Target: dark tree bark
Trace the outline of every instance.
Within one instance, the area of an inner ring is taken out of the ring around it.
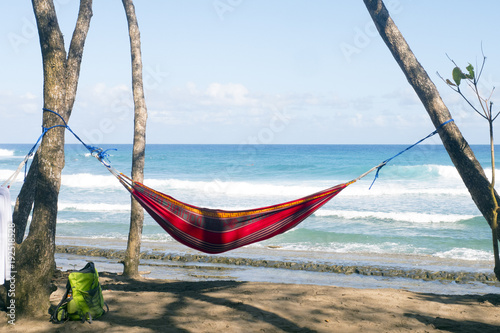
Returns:
[[[51,281],[55,268],[54,257],[58,195],[61,183],[61,173],[64,166],[64,128],[54,128],[44,136],[28,176],[28,181],[24,183],[17,201],[13,217],[17,234],[16,241],[21,243],[16,246],[15,302],[17,315],[37,315],[46,314],[50,305]],[[39,35],[43,64],[44,86],[44,107],[58,112],[67,122],[70,116],[76,93],[84,44],[92,15],[92,0],[81,0],[77,23],[72,38],[68,54],[65,49],[63,35],[59,27],[53,0],[31,0],[36,19]],[[61,125],[62,121],[52,113],[43,113],[43,126],[47,128],[56,125]],[[33,214],[28,236],[22,241],[26,226],[26,222],[32,206]]]
[[[126,14],[128,23],[131,49],[132,75],[132,79],[134,106],[134,134],[132,164],[132,180],[143,183],[144,175],[145,154],[147,110],[144,94],[143,83],[140,33],[134,6],[132,0],[122,0]],[[139,277],[138,267],[144,217],[144,213],[140,204],[133,198],[131,198],[131,214],[130,225],[123,275],[134,278]]]
[[[427,111],[435,127],[452,118],[450,113],[441,98],[436,87],[418,61],[390,16],[382,0],[363,0],[382,38],[386,44]],[[492,225],[494,204],[490,188],[490,184],[481,166],[470,147],[462,135],[454,121],[439,129],[439,134],[443,144],[476,205],[489,224]],[[496,199],[500,199],[495,191]]]

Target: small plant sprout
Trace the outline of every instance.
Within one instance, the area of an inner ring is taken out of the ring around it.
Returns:
[[[495,194],[495,162],[494,147],[493,124],[500,112],[493,113],[493,101],[491,100],[495,87],[492,87],[486,99],[479,89],[479,81],[485,65],[486,59],[483,52],[483,58],[479,73],[476,73],[473,65],[469,63],[464,72],[452,59],[448,57],[455,66],[452,71],[452,80],[443,78],[438,74],[441,79],[453,90],[459,94],[475,112],[488,121],[489,129],[491,159],[492,173],[490,185],[491,195],[494,206],[492,212],[490,224],[492,230],[493,246],[495,262],[494,272],[498,280],[500,280],[500,265],[497,228],[498,230],[498,220],[499,206]],[[472,98],[467,97],[465,92],[461,89],[464,81],[471,91],[467,95],[472,95]]]

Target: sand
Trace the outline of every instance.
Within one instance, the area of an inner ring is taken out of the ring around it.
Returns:
[[[104,297],[111,311],[92,323],[70,322],[55,324],[49,323],[49,315],[35,319],[17,319],[14,326],[1,322],[0,332],[240,332],[468,332],[500,332],[500,295],[441,295],[411,292],[398,289],[358,289],[329,286],[251,282],[217,281],[185,282],[143,278],[139,280],[126,279],[116,273],[100,272],[100,276]],[[66,279],[64,275],[55,282],[59,289],[53,293],[50,300],[57,305],[63,293]]]

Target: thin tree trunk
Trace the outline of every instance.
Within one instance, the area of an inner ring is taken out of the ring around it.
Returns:
[[[64,166],[64,128],[55,128],[46,133],[42,141],[28,178],[33,178],[24,184],[13,216],[16,229],[23,234],[16,237],[17,241],[22,240],[29,211],[33,205],[33,215],[27,238],[16,246],[15,276],[16,290],[14,299],[16,306],[16,315],[33,315],[46,314],[50,305],[49,298],[52,291],[51,282],[55,268],[54,258],[58,194],[61,183],[61,173]],[[68,54],[66,55],[63,36],[59,27],[53,1],[49,0],[32,0],[33,9],[36,18],[40,41],[43,63],[44,85],[44,107],[56,111],[68,122],[75,98],[83,49],[92,14],[92,0],[81,0],[79,14]],[[50,113],[43,113],[43,126],[47,128],[62,123],[58,117]]]
[[[131,49],[132,73],[132,79],[134,106],[134,134],[132,164],[132,180],[139,182],[143,182],[144,176],[145,152],[147,111],[143,88],[142,69],[140,34],[134,7],[132,0],[122,0],[126,14],[128,23]],[[138,277],[139,255],[140,251],[144,216],[143,210],[139,203],[133,198],[131,198],[131,214],[130,225],[123,275],[130,277]]]
[[[23,241],[27,225],[28,219],[32,209],[35,196],[36,183],[38,178],[38,154],[35,154],[29,171],[24,181],[24,183],[17,198],[13,214],[13,219],[15,230],[15,240],[18,245]]]
[[[492,176],[490,186],[490,190],[491,196],[493,200],[494,206],[492,214],[492,219],[491,224],[493,246],[494,260],[495,264],[494,269],[495,274],[498,280],[500,280],[500,258],[499,254],[498,233],[498,212],[499,206],[495,196],[495,180],[496,176],[495,169],[495,159],[493,121],[495,120],[490,117],[488,119],[489,123],[490,143],[491,164],[492,170]],[[490,104],[490,115],[491,113],[491,108],[492,104]]]
[[[386,44],[427,111],[433,123],[437,127],[442,123],[452,118],[449,111],[442,100],[434,84],[418,61],[390,16],[382,0],[363,0],[382,38]],[[459,130],[454,121],[438,130],[441,140],[476,205],[489,224],[492,226],[494,202],[490,190],[490,184],[482,168],[471,149]],[[495,197],[499,198],[495,191]]]

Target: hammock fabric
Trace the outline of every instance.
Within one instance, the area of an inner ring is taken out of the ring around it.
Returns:
[[[256,209],[236,211],[219,210],[196,207],[177,200],[172,197],[152,189],[120,173],[116,175],[120,181],[149,214],[154,218],[159,225],[175,239],[185,245],[200,251],[213,254],[220,253],[267,239],[282,233],[296,226],[353,182],[341,184],[299,199],[279,204]]]

